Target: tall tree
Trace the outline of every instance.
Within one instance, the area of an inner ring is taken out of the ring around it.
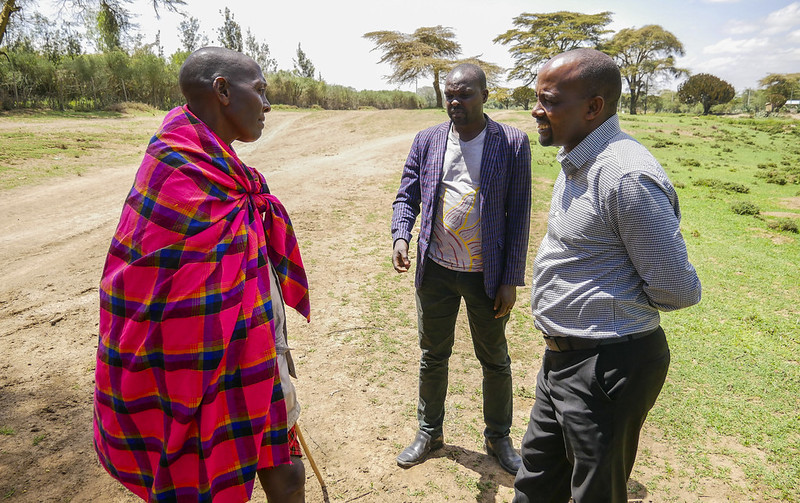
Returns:
[[[683,103],[691,105],[699,103],[703,106],[703,114],[707,116],[712,106],[729,102],[735,97],[735,91],[732,85],[725,81],[713,75],[709,74],[701,73],[692,76],[685,82],[679,86],[677,95],[679,100]]]
[[[509,74],[509,78],[521,79],[526,87],[534,81],[542,64],[552,57],[562,52],[580,47],[596,47],[604,34],[609,33],[604,27],[611,22],[612,12],[603,12],[596,14],[584,14],[575,12],[562,11],[551,13],[523,13],[513,19],[514,28],[496,37],[493,42],[510,46],[509,51],[515,63]]]
[[[759,83],[765,90],[773,111],[777,111],[784,106],[787,100],[794,98],[794,93],[800,97],[800,92],[798,92],[798,82],[800,82],[800,73],[792,74],[770,74],[760,80]]]
[[[293,59],[294,68],[293,73],[299,76],[314,79],[315,69],[313,64],[302,49],[299,42],[296,53],[296,59]]]
[[[248,27],[245,38],[245,53],[256,61],[261,68],[265,76],[276,71],[277,71],[277,61],[273,57],[272,59],[268,43],[259,43],[249,28]]]
[[[240,25],[235,21],[234,16],[228,7],[225,7],[224,12],[220,10],[220,14],[223,14],[224,18],[223,25],[218,30],[219,42],[224,47],[236,51],[242,52],[243,48],[242,33]]]
[[[433,88],[436,95],[436,106],[441,108],[443,103],[440,85],[440,76],[451,68],[454,58],[461,53],[461,45],[455,40],[455,35],[452,29],[438,25],[434,27],[422,27],[409,34],[393,31],[376,31],[367,33],[362,36],[376,44],[374,50],[382,50],[383,55],[378,63],[388,62],[393,69],[393,73],[387,77],[390,83],[405,83],[414,82],[421,77],[433,76]]]
[[[603,44],[601,49],[617,61],[623,78],[627,83],[630,94],[630,114],[636,114],[638,101],[642,93],[659,77],[664,75],[679,76],[688,72],[675,66],[675,56],[684,56],[684,49],[682,44],[675,35],[658,25],[646,25],[639,29],[631,28],[623,29],[616,33],[607,44]]]
[[[208,44],[208,38],[200,32],[200,23],[198,19],[194,17],[190,17],[187,19],[182,20],[179,24],[179,37],[184,50],[187,52],[192,52]]]

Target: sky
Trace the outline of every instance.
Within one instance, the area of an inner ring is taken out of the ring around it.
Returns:
[[[266,42],[280,69],[292,69],[298,43],[326,82],[361,89],[395,89],[414,90],[414,84],[400,86],[388,83],[384,77],[392,72],[388,64],[378,64],[381,55],[363,35],[368,32],[388,30],[410,33],[420,27],[441,25],[452,29],[462,47],[463,57],[476,56],[505,68],[514,66],[507,46],[493,43],[495,37],[513,28],[513,18],[524,12],[535,13],[563,10],[587,13],[612,12],[612,23],[607,27],[614,31],[656,24],[673,33],[684,45],[685,55],[677,59],[677,64],[693,73],[710,73],[729,82],[740,92],[746,88],[757,88],[759,80],[770,73],[800,73],[800,1],[758,0],[607,0],[603,2],[584,0],[562,0],[558,2],[511,0],[398,0],[387,2],[376,0],[290,0],[263,2],[248,0],[228,0],[221,2],[206,0],[187,0],[186,12],[200,21],[201,30],[214,46],[223,18],[220,10],[227,6],[245,34],[248,27],[260,42]],[[161,18],[156,20],[151,1],[133,0],[132,9],[139,14],[136,20],[145,42],[153,41],[159,29],[165,54],[170,54],[181,48],[177,27],[182,18],[161,8]],[[662,87],[674,89],[679,82],[663,82]],[[432,85],[427,79],[416,84],[421,87]],[[522,83],[511,81],[504,84],[513,87]]]

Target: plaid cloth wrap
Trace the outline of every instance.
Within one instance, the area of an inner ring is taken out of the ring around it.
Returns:
[[[286,412],[277,367],[267,256],[276,268],[286,303],[309,319],[309,302],[307,282],[293,229],[283,206],[268,190],[263,176],[240,161],[234,152],[184,106],[169,111],[159,132],[152,138],[125,205],[105,263],[100,289],[100,320],[94,405],[94,444],[101,463],[111,475],[146,501],[237,502],[250,500],[257,466],[272,466],[290,462],[286,426]]]

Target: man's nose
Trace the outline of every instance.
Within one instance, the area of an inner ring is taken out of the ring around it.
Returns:
[[[263,109],[265,113],[267,113],[271,111],[271,105],[268,100],[269,99],[264,98],[263,101]]]

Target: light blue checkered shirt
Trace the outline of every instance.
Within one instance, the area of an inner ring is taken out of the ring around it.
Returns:
[[[620,130],[618,117],[614,115],[596,129],[569,153],[560,150],[557,157],[562,167],[554,186],[547,232],[539,248],[534,264],[532,294],[532,308],[536,327],[546,335],[603,338],[627,335],[656,329],[660,323],[659,310],[668,311],[690,306],[700,301],[701,286],[695,270],[688,260],[686,246],[680,231],[680,212],[677,195],[662,167],[644,146]]]

